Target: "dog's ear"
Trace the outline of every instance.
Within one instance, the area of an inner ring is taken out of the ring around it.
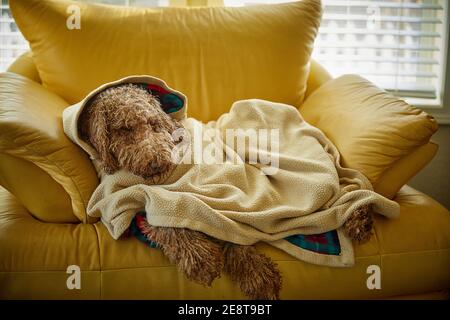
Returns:
[[[111,152],[110,149],[110,142],[109,133],[105,111],[100,108],[95,108],[90,112],[89,121],[89,139],[91,143],[98,152],[100,161],[103,169],[107,174],[112,174],[117,171],[119,166],[117,160]]]

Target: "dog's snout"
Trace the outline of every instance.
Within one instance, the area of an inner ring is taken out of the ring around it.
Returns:
[[[153,162],[150,164],[151,169],[153,170],[157,170],[159,166],[157,163]]]

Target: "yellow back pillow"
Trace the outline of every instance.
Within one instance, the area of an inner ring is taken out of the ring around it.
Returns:
[[[43,85],[59,95],[71,104],[79,101],[92,90],[102,84],[133,74],[148,74],[164,79],[170,86],[186,94],[189,100],[189,115],[204,121],[215,119],[228,110],[233,101],[249,98],[266,99],[299,107],[303,101],[309,69],[310,56],[321,18],[321,0],[306,0],[285,4],[236,8],[135,8],[90,4],[68,1],[32,0],[15,0],[10,3],[11,10],[20,29],[30,43]],[[65,23],[75,27],[79,8],[79,29],[69,29]]]

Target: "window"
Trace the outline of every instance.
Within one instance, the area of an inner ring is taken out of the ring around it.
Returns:
[[[359,74],[396,95],[408,98],[412,103],[440,104],[445,74],[445,35],[446,15],[448,4],[446,0],[375,0],[370,1],[348,0],[322,0],[324,12],[320,30],[315,45],[313,56],[319,62],[334,76],[350,73]],[[285,0],[225,0],[225,5],[234,6],[252,5],[259,3],[288,2]]]
[[[373,0],[369,1],[351,0],[322,0],[324,7],[324,15],[315,46],[313,57],[323,65],[334,76],[350,73],[360,74],[385,89],[399,96],[408,98],[410,103],[430,106],[435,105],[442,105],[443,86],[446,74],[446,27],[449,23],[448,14],[448,0]],[[19,32],[10,14],[7,0],[1,0],[0,29],[0,71],[5,69],[17,56],[28,49],[28,45]],[[195,0],[83,0],[87,1],[136,6],[165,6],[183,2],[195,4]],[[223,0],[225,6],[237,6],[286,2],[290,0]]]
[[[354,73],[362,75],[378,85],[395,94],[403,97],[439,100],[445,74],[444,70],[445,60],[444,52],[445,42],[445,7],[448,1],[442,0],[432,0],[350,1],[331,1],[324,0],[324,13],[319,36],[316,42],[314,57],[336,76],[345,73]]]
[[[0,9],[0,71],[6,70],[9,65],[21,54],[30,49],[29,48],[28,44],[21,34],[13,20],[12,16],[10,12],[7,0],[1,0]]]

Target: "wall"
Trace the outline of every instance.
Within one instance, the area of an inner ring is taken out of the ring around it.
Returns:
[[[439,149],[437,154],[433,160],[407,184],[431,196],[449,209],[450,209],[450,125],[441,125],[437,133],[431,139],[439,144]]]

